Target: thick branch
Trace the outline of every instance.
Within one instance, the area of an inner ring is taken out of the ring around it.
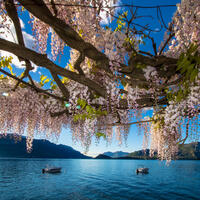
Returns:
[[[84,75],[84,73],[80,66],[83,61],[84,61],[85,57],[83,53],[80,53],[80,55],[76,61],[74,65],[74,68],[80,73],[78,74]]]
[[[56,117],[60,116],[64,114],[69,115],[69,111],[66,109],[65,110],[57,112],[51,113],[53,112],[50,113],[51,117]]]
[[[10,17],[14,24],[17,37],[18,41],[18,42],[21,46],[25,46],[22,32],[19,18],[18,17],[17,11],[15,6],[13,0],[5,0],[5,7],[9,17]]]
[[[25,45],[24,41],[21,27],[19,18],[18,17],[17,11],[15,6],[13,0],[5,0],[5,7],[9,17],[10,17],[14,24],[15,29],[18,41],[18,42],[21,46],[25,47]],[[27,71],[31,70],[34,68],[31,65],[30,61],[26,59],[23,59],[19,57],[20,62],[21,61],[25,61],[27,69]],[[26,71],[25,70],[25,75],[23,76],[27,76],[28,75]]]
[[[107,57],[103,53],[99,51],[91,44],[86,42],[80,37],[78,33],[63,21],[59,19],[52,15],[48,8],[42,0],[18,0],[25,8],[35,16],[53,28],[54,30],[65,43],[72,48],[84,53],[85,56],[101,63],[100,67],[108,72],[110,72],[109,65],[109,61]]]
[[[30,60],[37,65],[40,66],[44,67],[55,73],[68,78],[86,86],[97,93],[98,94],[103,97],[106,98],[107,94],[106,95],[106,90],[104,87],[100,86],[95,82],[84,76],[60,67],[47,58],[47,56],[41,54],[27,48],[21,46],[17,44],[7,41],[3,39],[0,39],[0,49],[7,51],[21,57],[25,59],[29,59]]]
[[[139,64],[142,65],[155,67],[158,73],[161,77],[170,77],[175,74],[178,73],[176,69],[177,69],[177,61],[179,60],[170,57],[166,57],[162,55],[156,57],[152,57],[146,56],[139,54],[138,54],[135,56],[130,58],[129,62],[129,66],[123,66],[123,68],[121,68],[120,72],[131,77],[135,82],[135,78],[137,81],[137,79],[141,81],[146,81],[146,79],[144,76],[144,71],[136,66]],[[165,65],[166,69],[164,67]]]
[[[20,45],[25,47],[25,45],[24,41],[21,27],[19,18],[17,12],[17,10],[14,4],[13,0],[5,0],[5,7],[9,17],[10,17],[14,24],[15,29],[18,41],[18,42]],[[32,80],[31,76],[29,75],[29,71],[33,69],[33,68],[30,61],[26,59],[24,59],[20,57],[18,57],[19,61],[25,61],[26,69],[25,69],[23,77],[21,77],[21,80],[28,76],[31,82],[33,83]],[[20,82],[18,82],[15,87],[14,89],[16,89],[18,86]]]
[[[55,75],[55,73],[51,71],[51,73],[54,79],[62,93],[64,97],[68,100],[70,95],[69,91],[67,89],[63,84],[60,79],[57,75],[56,73]]]
[[[54,0],[51,0],[51,5],[55,15],[57,18],[58,10],[56,9],[56,5],[54,1]]]
[[[148,123],[156,120],[143,120],[145,121],[141,121],[126,123],[118,123],[106,124],[102,125],[104,124],[100,125],[97,125],[101,127],[102,126],[110,127],[117,126],[129,126],[135,124]]]

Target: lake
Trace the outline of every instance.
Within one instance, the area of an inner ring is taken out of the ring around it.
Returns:
[[[0,200],[176,200],[183,200],[200,199],[200,161],[172,161],[168,167],[165,162],[154,160],[101,160],[87,159],[85,160],[77,159],[7,159],[0,159]],[[48,166],[58,166],[62,167],[62,174],[42,174],[41,169]],[[135,173],[136,169],[141,165],[149,168],[149,174],[145,175]]]

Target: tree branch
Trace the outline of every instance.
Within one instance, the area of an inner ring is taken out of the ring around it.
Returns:
[[[53,73],[55,72],[50,71],[54,79],[57,84],[63,95],[66,99],[67,100],[69,100],[70,94],[66,87],[64,85],[61,81],[59,77],[58,78],[57,74]]]
[[[159,55],[162,55],[162,53],[169,42],[172,38],[173,37],[175,36],[175,33],[170,33],[170,34],[168,38],[165,42],[159,53]]]
[[[18,17],[17,9],[16,8],[13,0],[5,0],[5,7],[9,17],[10,17],[14,24],[15,29],[18,41],[18,42],[21,46],[25,47],[25,45],[24,41],[21,27],[19,18]],[[19,61],[25,61],[26,68],[22,77],[21,76],[21,80],[28,76],[31,82],[33,83],[30,74],[29,76],[29,71],[33,70],[33,68],[30,61],[26,59],[24,59],[20,57],[18,57]],[[14,88],[15,89],[17,88],[20,82],[18,82]]]
[[[151,53],[139,50],[138,52],[142,54],[145,54],[151,57],[153,57],[153,55]]]
[[[54,12],[55,17],[57,17],[58,10],[56,9],[56,5],[54,1],[55,0],[51,0],[51,2],[50,2],[53,10]]]
[[[84,61],[85,57],[83,53],[80,53],[80,55],[76,61],[74,65],[74,68],[78,71],[80,75],[84,75],[84,73],[80,66],[83,61]]]
[[[186,134],[185,138],[183,138],[180,142],[179,140],[178,144],[184,144],[188,137],[189,133],[189,119],[186,125]]]
[[[51,117],[56,117],[60,116],[64,114],[69,115],[69,112],[66,108],[65,110],[57,112],[53,112],[55,113],[50,112]]]
[[[84,53],[85,56],[101,63],[100,67],[106,71],[110,73],[112,72],[109,68],[109,61],[105,54],[104,54],[96,49],[93,45],[84,41],[75,30],[68,25],[63,21],[59,19],[52,15],[52,14],[47,7],[43,1],[44,0],[18,0],[26,9],[39,19],[53,28],[54,30],[58,35],[66,44],[72,48],[77,50],[80,52]]]
[[[42,93],[54,98],[55,99],[63,101],[67,100],[66,99],[62,97],[57,96],[53,94],[49,93],[46,91],[42,89],[37,87],[34,85],[28,83],[13,75],[0,68],[0,72],[1,72],[10,77],[16,80],[21,83],[23,83],[23,84],[28,86],[29,87],[33,89],[37,92]]]
[[[156,120],[143,120],[145,121],[141,121],[126,123],[117,123],[107,124],[103,124],[101,125],[101,124],[97,126],[108,126],[108,127],[111,126],[111,127],[116,126],[129,126],[135,124],[148,123]]]
[[[156,44],[153,38],[153,37],[148,36],[148,38],[150,38],[151,39],[154,52],[155,56],[157,56],[157,49]]]
[[[39,66],[44,67],[55,73],[68,78],[86,86],[90,89],[94,91],[101,96],[105,98],[106,98],[107,95],[106,90],[105,88],[99,85],[94,81],[84,76],[68,70],[60,67],[47,58],[47,56],[41,54],[27,48],[21,46],[12,42],[10,42],[0,38],[0,49],[7,51],[21,57],[25,59],[29,59],[30,60],[34,63]]]

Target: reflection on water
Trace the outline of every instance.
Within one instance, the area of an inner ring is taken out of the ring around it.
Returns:
[[[57,199],[64,200],[128,200],[139,199],[143,200],[156,199],[168,200],[179,199],[200,199],[200,161],[176,161],[171,163],[170,166],[166,166],[164,162],[157,161],[131,160],[91,160],[69,159],[62,160],[56,159],[0,159],[0,200],[57,200]],[[48,166],[58,166],[62,167],[62,174],[42,174],[41,169]],[[140,174],[136,175],[135,171],[139,165],[144,165],[150,169],[150,173],[146,175]]]

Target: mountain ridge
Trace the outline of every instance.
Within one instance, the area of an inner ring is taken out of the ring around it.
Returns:
[[[26,137],[23,136],[19,139],[22,141],[18,141],[14,140],[15,136],[8,133],[5,137],[1,135],[0,140],[0,157],[4,157],[25,158],[82,158],[80,159],[92,158],[82,154],[71,147],[66,145],[58,144],[58,145],[51,142],[47,140],[38,139],[34,139],[33,142],[33,150],[29,153],[27,152],[26,147]]]
[[[193,142],[191,143],[179,145],[179,149],[178,153],[175,158],[175,159],[180,160],[200,160],[200,142]],[[157,153],[155,152],[153,157],[150,157],[150,150],[148,149],[144,150],[140,150],[129,153],[128,154],[128,155],[116,157],[113,157],[113,154],[114,156],[116,152],[105,152],[102,154],[99,155],[104,155],[109,156],[113,159],[142,159],[153,160],[158,159],[157,157]],[[121,152],[123,151],[119,151],[117,152]],[[127,152],[122,152],[125,153]]]
[[[112,157],[102,154],[99,154],[99,155],[94,158],[96,159],[112,159]]]

